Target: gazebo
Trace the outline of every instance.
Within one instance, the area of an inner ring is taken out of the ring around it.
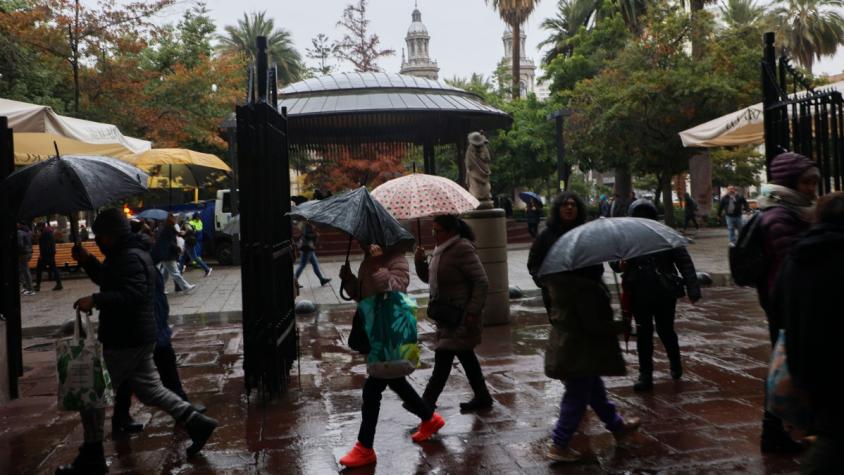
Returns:
[[[409,154],[421,149],[425,173],[436,174],[436,155],[449,155],[449,148],[458,165],[458,182],[465,183],[465,171],[462,160],[465,153],[467,133],[482,130],[487,132],[511,126],[512,119],[508,114],[485,103],[480,96],[435,80],[399,74],[370,72],[336,74],[309,79],[289,85],[280,91],[278,107],[287,109],[289,146],[292,153],[314,157],[339,148],[353,148],[366,152],[382,151],[386,148],[394,153]]]

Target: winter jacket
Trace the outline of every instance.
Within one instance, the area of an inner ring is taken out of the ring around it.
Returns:
[[[18,252],[20,256],[31,256],[33,251],[32,246],[32,233],[27,229],[17,228],[17,238]]]
[[[686,248],[677,248],[648,256],[639,257],[628,260],[626,269],[622,276],[626,289],[630,289],[631,297],[631,304],[635,307],[657,301],[677,299],[676,289],[671,286],[672,280],[682,286],[689,298],[695,301],[701,299],[701,290],[693,262]],[[617,271],[619,266],[613,262],[612,268]]]
[[[557,227],[546,226],[539,234],[530,248],[527,265],[529,272],[537,286],[541,289],[543,301],[547,311],[550,311],[551,305],[550,295],[547,289],[544,285],[538,278],[538,273],[545,258],[553,245],[567,230]]]
[[[783,322],[786,330],[786,351],[789,369],[795,385],[807,390],[816,416],[814,429],[818,434],[840,439],[844,437],[844,414],[840,407],[839,375],[841,374],[841,352],[839,339],[844,332],[844,315],[841,309],[841,292],[844,286],[844,225],[818,224],[811,228],[805,238],[794,244],[783,263],[772,295],[773,301],[772,310],[778,320]]]
[[[727,194],[722,197],[719,204],[718,215],[723,214],[730,217],[741,217],[744,211],[748,211],[750,210],[748,202],[743,196],[738,194],[734,196]],[[735,200],[732,212],[729,212],[729,206],[730,200]]]
[[[697,202],[688,195],[686,195],[685,200],[685,205],[684,210],[685,216],[693,217],[696,215],[699,208]]]
[[[46,227],[44,227],[40,233],[39,240],[39,251],[40,257],[47,258],[51,258],[55,256],[56,252],[56,246],[54,234],[52,230]]]
[[[145,245],[135,234],[127,236],[105,255],[105,259],[102,263],[92,255],[84,262],[83,267],[90,278],[100,287],[100,291],[92,296],[95,304],[99,311],[99,339],[106,349],[121,349],[142,346],[156,341],[156,328],[154,310],[156,275],[157,271],[149,254],[145,249]]]
[[[530,209],[526,211],[526,222],[529,224],[540,224],[542,215],[542,210],[534,208],[535,209]]]
[[[582,272],[572,272],[556,274],[546,277],[544,281],[550,293],[552,302],[552,310],[549,316],[551,326],[545,359],[545,374],[551,378],[563,380],[571,376],[617,376],[626,374],[625,365],[617,337],[622,331],[621,323],[615,321],[610,301],[610,292],[600,279],[601,269],[599,265],[597,269],[587,269]],[[590,270],[593,275],[585,276]]]
[[[439,257],[436,271],[437,295],[432,298],[464,309],[464,319],[458,327],[454,328],[437,327],[436,349],[455,351],[471,350],[481,342],[482,332],[481,316],[486,302],[488,287],[488,279],[484,268],[472,242],[466,239],[459,239],[445,249]],[[416,273],[423,282],[430,283],[429,261],[415,261]],[[474,322],[466,322],[465,315],[472,315],[478,317]]]
[[[177,243],[177,233],[175,226],[164,224],[161,228],[157,237],[156,238],[156,243],[166,247],[164,247],[163,261],[174,261],[178,260],[181,254],[181,251]]]
[[[160,272],[156,272],[154,309],[156,324],[156,343],[158,347],[171,346],[171,341],[172,331],[169,324],[169,304],[167,296],[165,293],[165,284],[163,276]],[[169,246],[166,241],[157,241],[151,246],[150,253],[154,265],[157,265],[165,260]]]
[[[390,291],[406,292],[410,280],[408,263],[402,252],[390,252],[377,257],[366,255],[360,266],[357,275],[343,281],[342,285],[350,297],[356,301],[360,301],[375,294]]]

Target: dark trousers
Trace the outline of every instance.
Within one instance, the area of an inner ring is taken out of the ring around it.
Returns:
[[[539,223],[528,223],[528,230],[530,234],[533,238],[537,238]]]
[[[422,399],[432,407],[436,405],[437,400],[444,388],[451,371],[454,358],[458,359],[463,367],[472,388],[476,397],[488,399],[489,395],[478,359],[473,350],[458,351],[442,350],[439,349],[435,351],[435,362],[433,371],[430,379],[424,391]]]
[[[580,376],[578,377],[568,377],[565,381],[565,391],[560,408],[560,415],[552,434],[553,443],[560,447],[567,447],[572,437],[576,431],[585,413],[587,406],[592,407],[608,431],[614,432],[620,429],[624,421],[619,415],[614,404],[608,400],[604,384],[600,376]]]
[[[700,229],[700,227],[696,216],[692,215],[685,215],[684,218],[684,223],[683,228],[685,231],[688,227],[689,222],[693,223],[696,229]]]
[[[672,366],[680,365],[680,352],[677,334],[674,329],[676,306],[676,298],[662,298],[651,302],[633,302],[633,313],[637,327],[637,348],[640,376],[651,378],[653,371],[653,334],[655,329],[664,347],[668,358]]]
[[[36,287],[40,287],[41,283],[41,277],[44,270],[48,271],[55,282],[57,286],[61,285],[61,281],[58,269],[55,260],[55,254],[50,256],[43,256],[39,257],[36,270]]]
[[[161,381],[164,387],[170,390],[183,400],[187,402],[188,398],[182,387],[176,364],[176,356],[172,345],[156,345],[153,354],[153,359]],[[133,392],[130,382],[128,381],[120,385],[116,391],[113,418],[122,422],[129,419],[129,412],[131,405],[131,396]]]
[[[818,435],[816,442],[814,442],[801,463],[801,474],[806,475],[831,475],[844,473],[844,459],[841,454],[844,453],[844,438],[835,439],[822,435]]]
[[[433,410],[424,402],[405,378],[386,379],[376,378],[369,376],[365,382],[363,389],[362,420],[357,440],[365,447],[372,448],[380,409],[380,403],[383,391],[388,387],[394,391],[401,399],[409,411],[417,416],[423,421],[430,420],[433,415]]]

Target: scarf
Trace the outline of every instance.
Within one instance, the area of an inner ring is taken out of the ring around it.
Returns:
[[[429,268],[429,279],[430,299],[435,300],[438,295],[437,273],[438,273],[439,262],[442,254],[451,246],[461,239],[460,235],[456,235],[440,245],[437,245],[434,250],[432,259]]]
[[[759,208],[764,209],[773,206],[784,206],[798,213],[801,219],[806,222],[812,222],[815,209],[815,203],[801,193],[793,189],[784,186],[772,184],[764,184],[761,190],[761,196],[758,200]]]

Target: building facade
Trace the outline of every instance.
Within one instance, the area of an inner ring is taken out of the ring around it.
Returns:
[[[406,52],[403,48],[402,59],[401,74],[421,77],[434,80],[438,79],[439,68],[436,62],[430,58],[429,49],[429,45],[430,37],[426,28],[421,19],[421,13],[417,7],[412,13],[412,22],[408,30],[406,37]]]

